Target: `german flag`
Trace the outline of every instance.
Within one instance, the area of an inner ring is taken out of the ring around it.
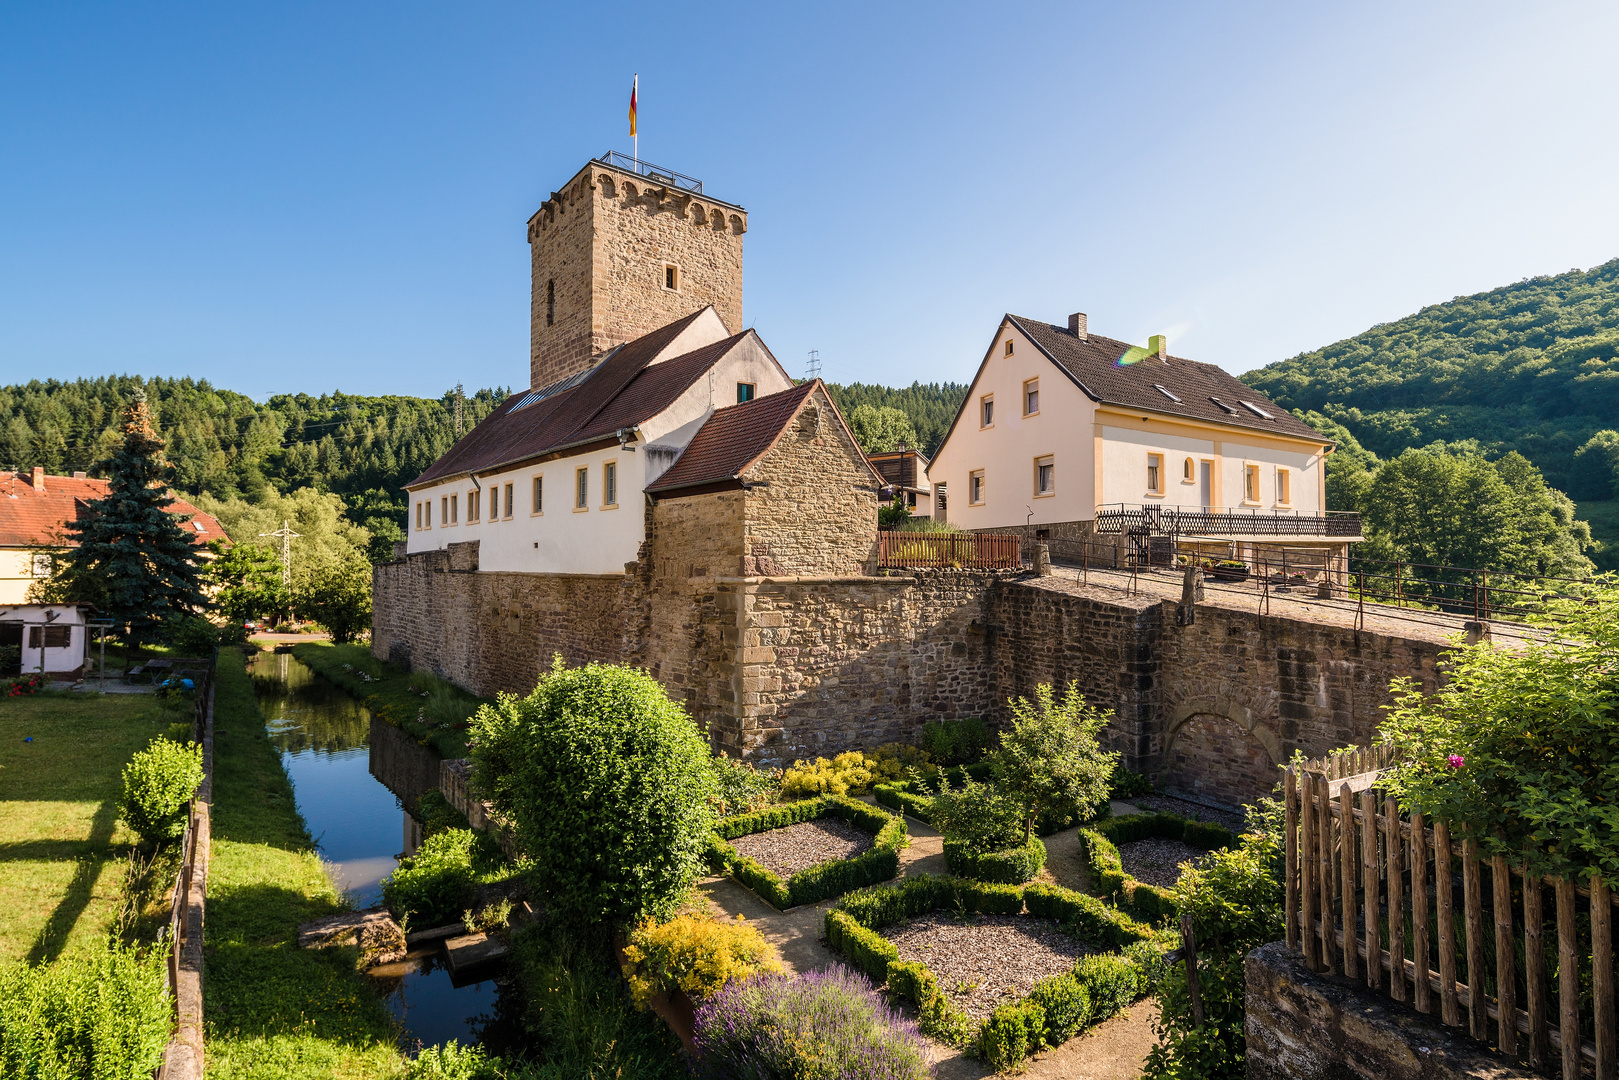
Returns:
[[[637,122],[638,73],[632,83],[632,92],[630,100],[628,115],[629,123],[629,132],[632,137],[638,136]]]

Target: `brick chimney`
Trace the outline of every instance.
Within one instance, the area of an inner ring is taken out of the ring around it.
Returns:
[[[1068,331],[1081,340],[1088,340],[1087,314],[1083,313],[1073,313],[1068,318]]]
[[[43,493],[45,490],[45,471],[43,467],[35,465],[32,469],[32,487],[37,492]]]
[[[1148,351],[1150,355],[1156,356],[1167,361],[1168,356],[1167,345],[1167,339],[1165,335],[1151,335],[1149,339]]]
[[[87,479],[87,471],[74,471],[72,474],[73,478],[77,480],[82,480]]]

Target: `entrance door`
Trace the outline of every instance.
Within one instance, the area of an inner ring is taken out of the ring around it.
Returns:
[[[1212,507],[1212,462],[1205,460],[1200,463],[1200,474],[1199,478],[1201,499],[1201,504],[1204,510],[1208,512]]]
[[[0,677],[18,676],[21,671],[21,658],[23,635],[23,622],[0,622]]]

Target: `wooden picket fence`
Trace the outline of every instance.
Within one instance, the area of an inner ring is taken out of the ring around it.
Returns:
[[[976,533],[915,533],[884,530],[878,532],[879,546],[879,567],[884,568],[962,568],[979,569],[1018,568],[1022,566],[1022,537],[1018,534]]]
[[[1374,786],[1378,773],[1392,763],[1391,748],[1379,745],[1288,768],[1285,775],[1286,942],[1301,951],[1308,969],[1365,980],[1368,987],[1427,1014],[1437,1010],[1444,1025],[1459,1027],[1466,1009],[1468,1034],[1547,1072],[1555,1053],[1565,1080],[1578,1080],[1582,1069],[1599,1080],[1616,1080],[1613,891],[1599,876],[1580,886],[1568,878],[1528,876],[1501,856],[1482,856],[1473,837],[1453,838],[1446,821],[1425,821],[1419,812],[1402,819],[1394,798],[1378,799]],[[1488,993],[1485,886],[1487,874],[1493,927],[1494,995]],[[1553,897],[1557,946],[1555,963],[1546,956],[1547,894]],[[1460,876],[1464,947],[1457,953],[1456,877]],[[1579,991],[1588,965],[1590,1001],[1582,1010]],[[1555,977],[1558,1001],[1551,1002],[1548,989]],[[1588,937],[1578,932],[1582,914],[1588,923]]]

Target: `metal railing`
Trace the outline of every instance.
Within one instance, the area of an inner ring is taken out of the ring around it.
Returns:
[[[1527,1057],[1532,1068],[1550,1073],[1555,1058],[1563,1080],[1576,1080],[1587,1070],[1598,1080],[1614,1080],[1616,1069],[1613,891],[1599,874],[1580,885],[1570,877],[1544,877],[1480,852],[1477,839],[1439,819],[1401,813],[1393,797],[1380,797],[1375,788],[1379,773],[1394,763],[1389,746],[1351,750],[1285,770],[1285,944],[1301,951],[1307,968],[1355,979],[1456,1029],[1464,1025],[1472,1038]]]
[[[885,569],[922,568],[1008,569],[1023,567],[1023,542],[1020,534],[970,533],[948,534],[913,533],[879,530],[879,567]]]
[[[1107,504],[1096,508],[1095,531],[1099,533],[1126,533],[1134,531],[1184,536],[1252,535],[1257,536],[1346,538],[1359,536],[1361,526],[1359,513],[1330,511],[1320,514],[1308,514],[1295,511],[1223,508],[1187,509],[1178,507],[1123,504]]]
[[[703,194],[703,182],[694,178],[612,150],[595,159],[602,163],[695,194]]]

